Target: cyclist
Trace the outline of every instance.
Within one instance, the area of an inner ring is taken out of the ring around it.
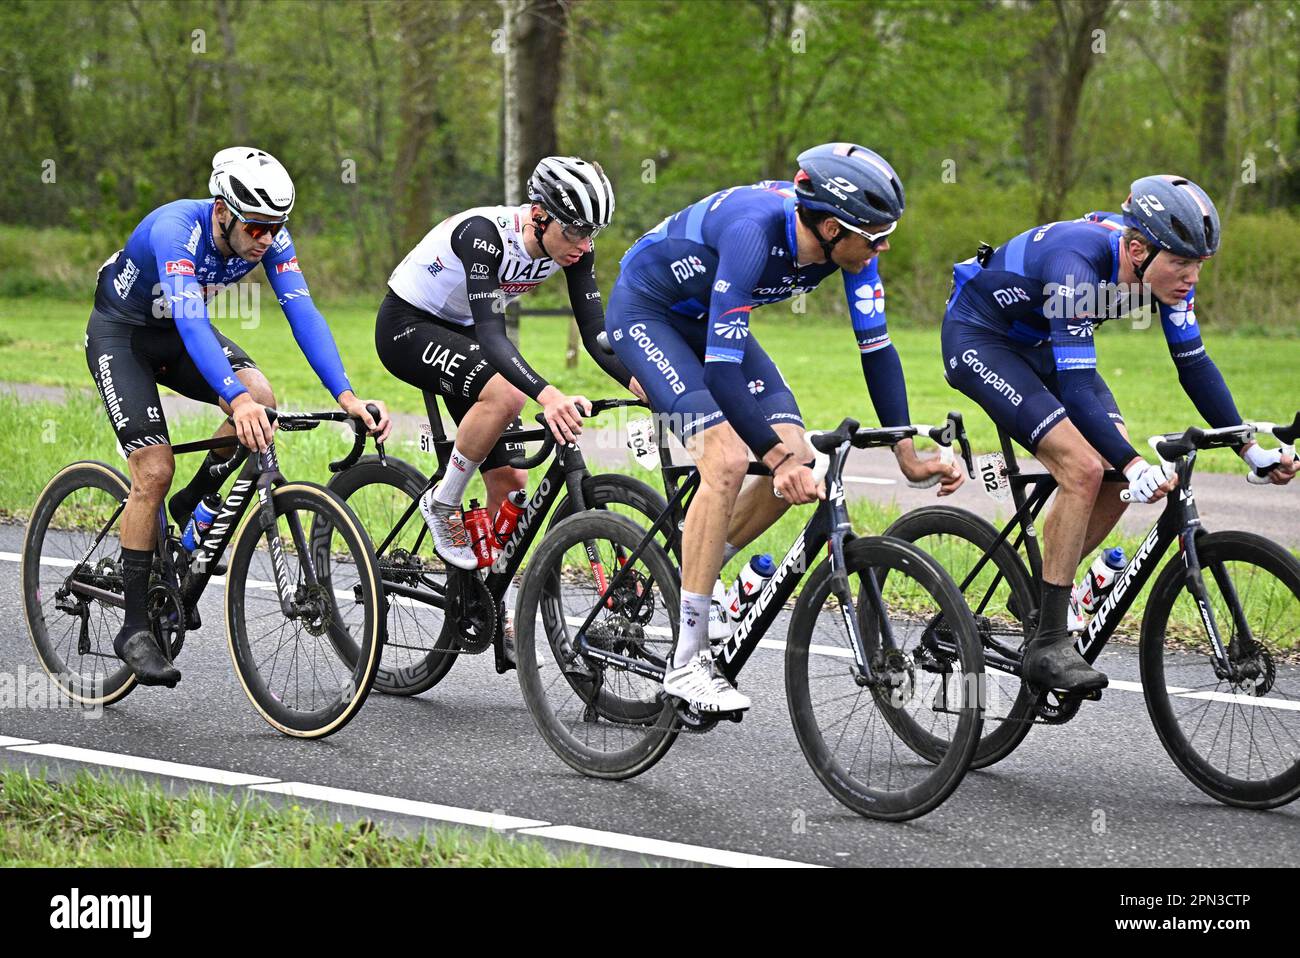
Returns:
[[[587,398],[567,394],[545,380],[525,360],[505,333],[505,306],[561,270],[565,273],[570,302],[586,349],[610,376],[641,396],[625,367],[596,343],[604,324],[601,297],[595,278],[594,237],[609,224],[615,206],[612,188],[600,165],[570,156],[552,156],[541,159],[528,180],[529,205],[473,208],[451,216],[434,227],[392,272],[376,321],[375,344],[383,366],[401,380],[442,397],[458,428],[447,474],[419,503],[439,555],[449,564],[466,570],[478,568],[459,510],[464,492],[475,471],[482,468],[491,515],[511,491],[525,487],[526,475],[507,464],[523,447],[501,441],[502,432],[520,426],[519,416],[527,399],[538,401],[557,440],[570,443],[582,430],[578,408],[591,412]]]
[[[248,448],[266,451],[273,431],[263,409],[276,401],[269,383],[246,353],[210,324],[206,302],[216,291],[236,282],[261,262],[304,356],[341,408],[385,439],[391,426],[385,409],[376,423],[352,390],[327,324],[312,302],[286,223],[294,205],[295,191],[286,169],[270,154],[248,147],[231,147],[215,153],[209,184],[210,199],[182,199],[157,207],[138,224],[125,245],[101,266],[86,335],[86,358],[131,474],[131,489],[121,519],[124,619],[113,648],[142,684],[174,686],[181,677],[149,635],[146,604],[159,505],[172,484],[175,462],[158,392],[159,383],[192,399],[220,406],[234,420],[216,430],[216,437],[235,436]],[[230,449],[210,451],[190,483],[170,499],[169,510],[176,523],[184,526],[200,499],[220,488],[208,468],[233,454]]]
[[[868,390],[881,423],[901,426],[909,421],[903,369],[887,330],[877,261],[904,210],[904,190],[892,167],[876,153],[853,143],[829,143],[802,152],[794,181],[769,181],[724,189],[665,219],[626,252],[605,322],[615,351],[643,385],[651,404],[693,455],[702,477],[683,531],[683,568],[679,636],[666,671],[664,690],[703,711],[742,711],[751,703],[716,670],[709,648],[711,590],[722,566],[792,505],[825,498],[807,464],[813,459],[795,397],[749,328],[751,310],[809,291],[841,269]],[[910,438],[894,448],[901,470],[911,481],[942,482],[940,494],[952,493],[964,479],[959,469],[917,456]],[[740,493],[748,462],[747,448],[774,473]]]
[[[1220,220],[1210,197],[1192,181],[1167,174],[1136,179],[1120,214],[1096,211],[1079,219],[1035,226],[994,250],[984,245],[977,256],[957,264],[941,332],[945,372],[949,384],[980,404],[994,420],[1045,465],[1060,485],[1045,520],[1043,581],[1038,630],[1025,648],[1023,676],[1032,688],[1084,691],[1106,687],[1107,679],[1076,652],[1069,628],[1083,624],[1079,612],[1071,609],[1072,583],[1081,557],[1098,547],[1127,507],[1119,495],[1126,487],[1138,502],[1155,502],[1171,491],[1177,481],[1136,453],[1113,395],[1098,372],[1093,334],[1104,320],[1155,303],[1181,386],[1204,418],[1215,428],[1241,423],[1230,392],[1202,342],[1194,310],[1195,289],[1203,266],[1220,247]],[[1271,481],[1283,485],[1294,475],[1296,463],[1251,443],[1238,451],[1252,467],[1276,466]],[[1106,464],[1123,472],[1127,482],[1102,483]]]

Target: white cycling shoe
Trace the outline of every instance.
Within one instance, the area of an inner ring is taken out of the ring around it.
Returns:
[[[469,539],[461,511],[434,501],[435,486],[424,493],[420,500],[420,510],[432,535],[436,553],[448,564],[466,571],[477,570],[478,560],[469,543]]]
[[[708,636],[711,645],[718,645],[730,638],[732,631],[732,626],[725,606],[726,592],[720,580],[715,583],[709,609]]]
[[[697,712],[727,712],[747,710],[751,705],[750,699],[735,689],[716,668],[711,654],[707,651],[700,651],[683,667],[668,671],[664,678],[663,689],[666,694],[682,699]]]

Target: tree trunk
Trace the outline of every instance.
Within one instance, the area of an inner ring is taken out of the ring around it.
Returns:
[[[1054,221],[1060,217],[1068,191],[1077,177],[1073,151],[1079,108],[1088,75],[1095,64],[1098,54],[1093,53],[1094,31],[1102,29],[1112,0],[1054,0],[1060,25],[1058,41],[1063,53],[1063,65],[1055,91],[1055,101],[1046,155],[1047,159],[1037,213],[1040,222]]]
[[[438,72],[435,66],[435,53],[441,19],[433,14],[440,8],[409,0],[401,0],[397,6],[400,63],[399,70],[398,113],[402,120],[397,137],[393,193],[401,217],[398,229],[401,249],[410,249],[430,227],[433,182],[422,162],[422,156],[433,133],[444,119],[438,109]]]
[[[224,51],[224,57],[222,63],[226,78],[225,101],[229,107],[231,119],[231,129],[234,140],[241,145],[248,145],[248,128],[246,119],[244,90],[236,50],[236,45],[227,0],[216,0],[216,10]]]
[[[1228,88],[1231,65],[1231,39],[1234,22],[1240,10],[1239,4],[1221,2],[1198,5],[1193,12],[1198,42],[1193,48],[1189,73],[1200,80],[1198,136],[1199,177],[1203,186],[1213,194],[1227,187],[1229,177],[1228,134]]]
[[[501,0],[505,51],[503,148],[504,190],[507,205],[514,205],[524,202],[528,177],[539,158],[558,153],[555,113],[559,90],[562,57],[567,31],[567,0]],[[520,320],[517,302],[506,309],[507,335],[517,344]]]

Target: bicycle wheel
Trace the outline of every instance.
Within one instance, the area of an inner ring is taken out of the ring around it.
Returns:
[[[447,576],[445,563],[437,556],[422,516],[417,508],[383,551],[376,554],[377,568],[386,587],[386,638],[374,688],[391,695],[416,695],[433,687],[445,677],[459,657],[454,648],[454,633],[444,629],[444,606]],[[410,505],[420,497],[428,479],[414,466],[390,456],[385,467],[375,456],[366,456],[351,468],[332,477],[327,488],[351,507],[377,551],[385,543]],[[427,599],[392,593],[391,587],[419,590]],[[313,530],[313,542],[328,531],[327,527]]]
[[[1262,810],[1286,804],[1300,795],[1300,563],[1285,549],[1262,536],[1236,531],[1204,534],[1195,543],[1213,616],[1237,674],[1219,676],[1200,608],[1187,589],[1182,557],[1174,557],[1161,572],[1149,596],[1142,625],[1140,659],[1143,688],[1148,710],[1164,747],[1180,770],[1197,786],[1221,803]]]
[[[646,532],[624,516],[594,510],[569,517],[547,533],[534,553],[520,584],[516,620],[517,671],[524,698],[544,740],[567,764],[586,775],[609,779],[631,778],[656,764],[672,744],[679,723],[673,710],[661,696],[662,683],[626,669],[582,658],[573,647],[574,635],[603,592],[603,583],[618,565],[617,553],[630,555]],[[674,640],[680,603],[676,571],[663,550],[651,542],[630,570],[628,582],[611,598],[615,608],[602,610],[587,633],[590,643],[661,668]]]
[[[66,466],[49,481],[35,502],[24,538],[21,569],[25,612],[29,633],[39,664],[69,699],[88,705],[105,705],[119,700],[131,692],[137,684],[133,673],[116,655],[111,645],[123,622],[123,609],[69,590],[75,576],[77,582],[121,597],[120,544],[115,528],[87,555],[96,538],[129,494],[129,482],[121,472],[101,462],[85,461]]]
[[[371,690],[381,653],[381,588],[370,543],[350,509],[324,488],[310,483],[291,483],[275,489],[272,496],[282,557],[293,592],[294,615],[288,617],[281,607],[274,558],[257,508],[250,511],[234,537],[226,590],[228,641],[235,670],[250,701],[267,722],[288,736],[317,739],[338,731],[356,715]],[[327,549],[308,547],[306,534],[317,522],[332,529]]]
[[[663,495],[644,482],[631,476],[617,473],[606,473],[586,477],[583,481],[584,498],[588,509],[601,509],[622,514],[648,529],[667,508],[667,503]],[[658,541],[680,569],[680,533],[674,527],[660,533]],[[567,494],[558,504],[548,525],[548,531],[574,513],[573,504]]]
[[[874,627],[864,638],[874,684],[860,684],[843,609],[834,592],[829,562],[825,559],[811,573],[796,604],[788,633],[785,674],[790,714],[801,749],[818,778],[834,797],[862,816],[898,822],[926,814],[944,801],[959,784],[979,743],[981,727],[980,688],[983,681],[982,651],[971,616],[958,590],[942,567],[912,544],[891,538],[869,537],[854,540],[845,547],[846,571],[854,591],[870,590],[869,575],[879,584],[881,604],[859,609],[859,619],[869,619]],[[900,733],[889,712],[909,712],[905,728],[919,727],[936,736],[940,727],[947,746],[937,764],[920,757]],[[949,652],[943,660],[926,653],[923,640],[941,616]]]
[[[1005,541],[995,550],[998,532],[990,523],[972,512],[951,506],[922,507],[900,517],[883,534],[915,543],[950,574],[972,611],[985,654],[985,712],[981,739],[971,769],[987,768],[1009,755],[1028,735],[1034,716],[1034,696],[1025,688],[1019,676],[1006,663],[1006,655],[1019,652],[1031,636],[1036,623],[1029,616],[1037,607],[1037,594],[1029,574],[1015,550]],[[938,763],[948,742],[917,727],[909,737],[923,757]],[[970,574],[980,560],[991,553],[991,559],[973,578]],[[898,722],[910,721],[905,713],[895,712]]]

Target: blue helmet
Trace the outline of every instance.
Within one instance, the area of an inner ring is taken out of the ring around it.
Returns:
[[[878,153],[856,144],[839,142],[818,145],[798,155],[799,170],[793,181],[800,204],[810,209],[829,213],[857,227],[888,224],[898,221],[904,212],[904,190],[899,178],[891,166]]]
[[[1132,183],[1129,197],[1122,205],[1124,224],[1137,230],[1156,247],[1181,257],[1201,259],[1213,256],[1219,247],[1221,236],[1219,216],[1213,202],[1199,186],[1184,178],[1166,174],[1142,177]]]

